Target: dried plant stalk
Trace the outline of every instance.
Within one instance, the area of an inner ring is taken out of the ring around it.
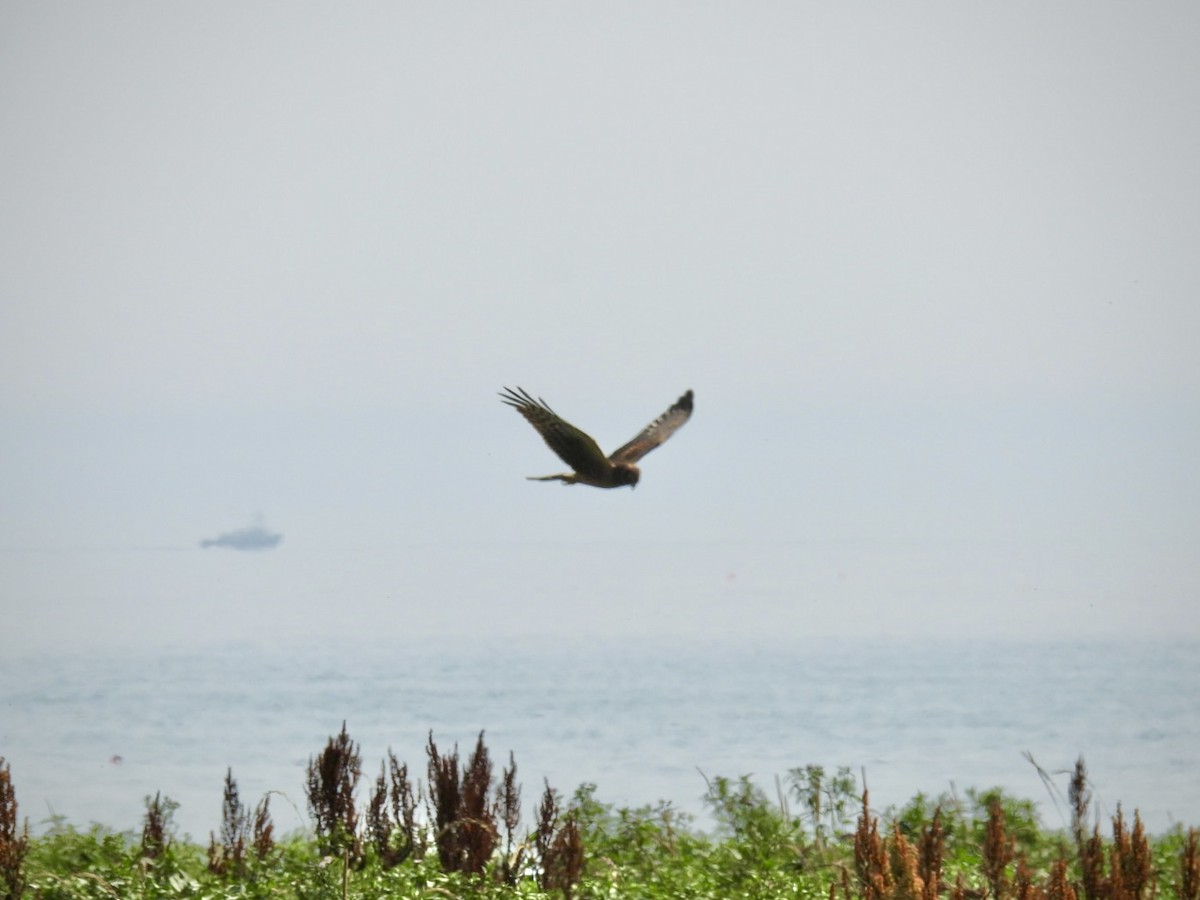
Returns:
[[[925,893],[925,884],[919,873],[920,857],[919,850],[910,843],[901,832],[898,823],[893,823],[892,831],[888,854],[892,876],[891,899],[896,900],[923,900]]]
[[[381,864],[386,868],[394,867],[420,852],[415,816],[416,801],[406,765],[399,762],[389,747],[387,763],[381,767],[367,810],[367,832],[371,837]]]
[[[1180,859],[1180,869],[1179,894],[1180,900],[1200,900],[1200,830],[1190,828]]]
[[[1005,818],[1002,804],[998,796],[991,796],[988,806],[988,816],[984,838],[982,867],[984,876],[988,883],[992,897],[999,899],[1005,896],[1008,884],[1007,875],[1007,866],[1012,862],[1014,855],[1013,839],[1007,834]]]
[[[940,805],[935,811],[929,826],[924,829],[920,843],[920,861],[919,874],[925,885],[924,896],[927,900],[933,900],[940,894],[943,861],[945,851],[941,809]]]
[[[1113,822],[1113,842],[1110,852],[1110,875],[1108,888],[1109,896],[1115,900],[1141,900],[1152,878],[1153,867],[1149,847],[1139,813],[1135,809],[1133,832],[1126,830],[1122,811],[1119,804]]]
[[[361,847],[358,839],[357,818],[354,794],[361,772],[361,759],[358,746],[349,738],[344,721],[339,735],[330,738],[325,748],[314,760],[310,758],[307,774],[306,791],[309,809],[313,817],[322,852],[332,855],[346,855],[353,861],[361,860]]]
[[[854,852],[855,870],[858,880],[860,895],[865,900],[883,900],[889,896],[892,887],[890,870],[884,846],[878,832],[878,822],[869,812],[869,792],[864,790],[862,796],[862,807],[854,837]]]
[[[539,888],[546,891],[556,890],[561,891],[565,900],[569,900],[582,878],[585,865],[585,850],[574,810],[561,817],[557,795],[547,781],[538,813],[538,825],[535,837],[535,844],[541,864],[538,879]]]
[[[153,798],[145,797],[146,811],[142,832],[141,853],[143,860],[153,862],[163,857],[171,844],[170,825],[173,812],[178,805],[168,797],[163,797],[159,792]]]
[[[274,829],[269,807],[269,795],[265,795],[256,807],[253,819],[252,834],[252,842],[256,857],[261,863],[270,853],[274,847],[273,833]]]
[[[225,780],[222,824],[219,845],[215,835],[210,833],[210,844],[208,850],[208,866],[210,871],[217,875],[238,877],[244,874],[249,825],[247,813],[240,800],[236,784],[230,767]]]
[[[0,755],[0,896],[7,900],[19,898],[24,888],[23,866],[29,845],[28,821],[19,826],[19,812],[11,776],[11,767]]]
[[[442,757],[430,733],[427,749],[429,761],[429,788],[433,804],[439,857],[444,870],[477,874],[483,871],[496,849],[499,833],[496,823],[496,809],[490,801],[492,781],[492,765],[481,731],[472,755],[460,773],[457,745],[449,756]]]

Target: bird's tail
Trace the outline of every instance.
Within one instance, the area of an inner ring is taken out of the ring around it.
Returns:
[[[574,476],[566,474],[557,474],[545,476],[528,476],[526,480],[543,481],[553,481],[557,480],[561,481],[565,484],[572,484],[576,482]]]

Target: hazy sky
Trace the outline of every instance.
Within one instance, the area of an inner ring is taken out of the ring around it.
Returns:
[[[0,9],[0,598],[8,611],[0,644],[322,634],[336,627],[382,633],[479,627],[574,632],[1105,635],[1200,635],[1200,8],[1193,3],[433,3],[6,3]],[[524,385],[612,450],[692,387],[695,418],[645,464],[639,489],[606,492],[523,481],[561,465],[495,392],[503,385]],[[279,549],[254,556],[197,545],[259,516],[286,536]]]

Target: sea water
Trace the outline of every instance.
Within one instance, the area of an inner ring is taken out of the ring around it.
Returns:
[[[599,801],[633,807],[666,801],[706,826],[705,779],[749,775],[773,800],[791,769],[807,765],[850,768],[879,812],[922,793],[934,796],[998,786],[1036,803],[1047,827],[1065,824],[1067,772],[1081,755],[1086,760],[1099,814],[1138,810],[1151,832],[1200,823],[1200,657],[1194,644],[831,641],[787,643],[708,640],[504,641],[464,637],[417,642],[345,641],[266,648],[249,644],[207,645],[191,650],[46,653],[0,659],[0,755],[8,761],[22,816],[40,830],[55,816],[81,827],[93,822],[118,830],[139,828],[146,798],[160,792],[179,804],[173,819],[179,832],[203,840],[220,825],[223,779],[230,769],[248,807],[269,791],[276,828],[283,832],[308,826],[304,788],[306,765],[344,725],[361,750],[364,773],[357,796],[363,802],[389,748],[423,781],[430,733],[442,754],[458,745],[464,762],[482,730],[497,771],[514,755],[528,815],[547,782],[567,797],[582,783],[594,783]],[[1026,753],[1051,776],[1047,785]]]

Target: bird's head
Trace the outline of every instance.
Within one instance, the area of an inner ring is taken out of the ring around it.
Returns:
[[[614,467],[614,480],[618,486],[628,485],[632,488],[635,488],[640,478],[640,470],[636,465],[625,463],[617,463]]]

